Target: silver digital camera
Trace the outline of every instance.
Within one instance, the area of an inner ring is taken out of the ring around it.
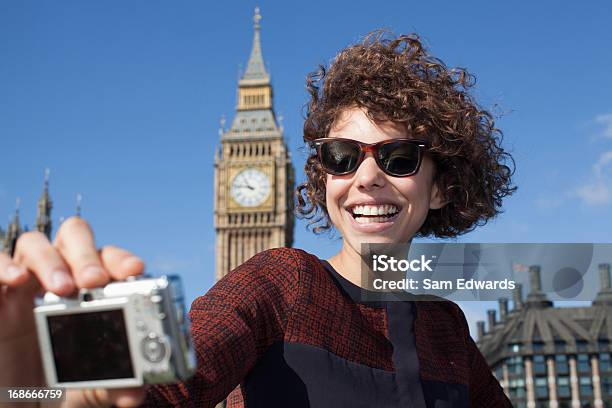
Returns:
[[[196,371],[196,360],[190,334],[190,323],[185,313],[181,284],[179,276],[163,276],[156,278],[138,278],[120,282],[113,282],[102,288],[81,289],[76,297],[64,298],[48,292],[34,310],[41,353],[47,384],[52,387],[84,388],[95,387],[109,388],[138,386],[144,384],[169,383],[187,379]]]

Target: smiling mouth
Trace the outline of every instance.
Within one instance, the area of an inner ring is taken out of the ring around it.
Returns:
[[[382,205],[356,205],[349,208],[348,211],[358,224],[382,223],[392,221],[398,215],[402,208],[392,204],[384,204]]]

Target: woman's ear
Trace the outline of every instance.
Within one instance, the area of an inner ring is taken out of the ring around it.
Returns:
[[[439,209],[445,206],[448,202],[444,201],[442,196],[441,191],[438,187],[438,184],[434,182],[432,186],[432,188],[430,196],[430,201],[429,208],[432,209]]]

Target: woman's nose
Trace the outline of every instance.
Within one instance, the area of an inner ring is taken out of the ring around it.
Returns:
[[[384,174],[379,167],[371,153],[367,153],[364,159],[356,171],[355,178],[358,187],[368,190],[375,188],[379,188],[384,186],[386,182],[386,179]]]

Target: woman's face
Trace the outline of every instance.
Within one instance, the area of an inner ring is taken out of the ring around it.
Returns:
[[[423,224],[430,208],[434,209],[442,207],[438,189],[433,182],[435,168],[432,159],[424,155],[419,171],[410,177],[395,177],[387,175],[380,169],[371,153],[367,153],[363,161],[354,173],[342,176],[327,174],[326,185],[326,204],[330,219],[341,234],[345,242],[360,254],[361,243],[408,243]],[[405,126],[395,122],[372,122],[361,108],[351,108],[343,112],[330,130],[328,137],[347,138],[370,144],[386,140],[408,137]],[[374,217],[372,213],[386,215],[386,217]]]

